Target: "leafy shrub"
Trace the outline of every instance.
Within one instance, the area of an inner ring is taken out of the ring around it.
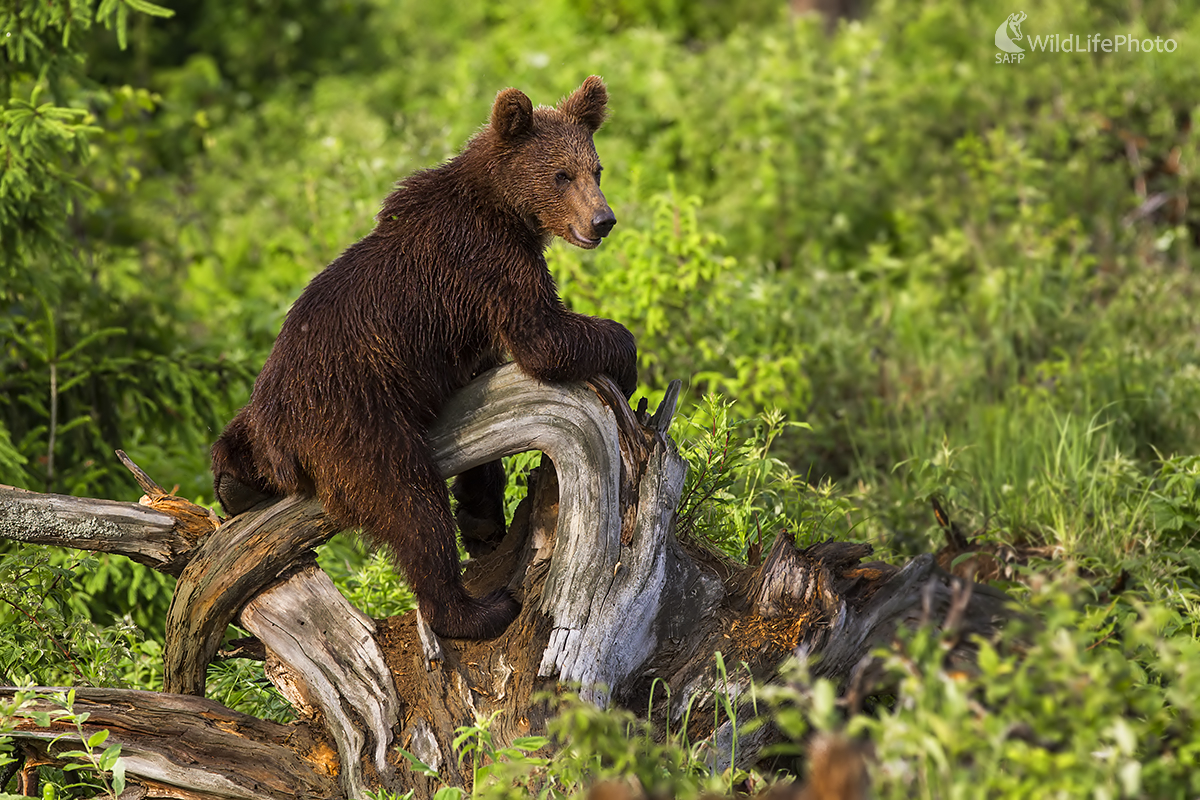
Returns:
[[[1200,691],[1196,641],[1177,612],[1115,602],[1105,609],[1075,604],[1064,586],[1042,585],[1027,598],[1039,621],[1032,628],[1012,624],[995,644],[981,642],[976,669],[964,672],[944,663],[946,649],[942,638],[926,629],[905,638],[896,649],[881,652],[885,684],[896,688],[886,708],[877,716],[857,714],[846,723],[848,732],[869,735],[876,752],[876,786],[879,797],[950,796],[1100,797],[1181,796],[1196,792],[1200,743],[1194,723]]]
[[[139,686],[161,685],[161,647],[154,641],[145,641],[139,629],[126,618],[106,627],[98,625],[76,608],[73,583],[77,571],[85,574],[96,565],[94,557],[82,557],[71,565],[56,565],[42,549],[19,547],[0,557],[0,684],[15,685],[31,682],[42,685]]]
[[[914,638],[888,663],[903,700],[861,727],[882,747],[881,792],[1013,792],[1001,772],[1069,792],[1177,794],[1194,744],[1176,730],[1194,715],[1192,700],[1170,693],[1193,679],[1176,665],[1196,636],[1200,363],[1194,256],[1200,236],[1194,121],[1200,15],[1192,4],[1152,0],[1130,7],[1074,1],[1028,5],[1027,33],[1086,31],[1175,37],[1177,54],[1038,54],[1011,68],[991,62],[994,5],[878,0],[864,19],[829,28],[782,5],[526,3],[267,2],[229,9],[182,3],[174,19],[147,18],[149,3],[0,3],[3,25],[0,128],[0,404],[0,482],[79,494],[131,497],[133,486],[110,458],[116,446],[191,497],[208,498],[207,446],[245,398],[290,303],[315,272],[369,228],[380,200],[397,177],[445,159],[484,121],[496,90],[512,84],[547,102],[595,71],[608,80],[614,115],[597,140],[619,226],[597,253],[553,247],[547,256],[570,306],[622,320],[639,336],[644,393],[655,397],[675,377],[687,385],[677,435],[692,466],[680,530],[750,559],[783,527],[806,539],[855,536],[892,558],[932,546],[929,497],[944,496],[955,519],[984,539],[1041,544],[1105,581],[1125,569],[1148,608],[1109,616],[1085,605],[1064,610],[1037,594],[1030,606],[1060,641],[1031,634],[1048,663],[1028,667],[999,645],[988,677],[1015,710],[1062,734],[1052,747],[997,732],[1015,723],[984,686],[941,669],[935,643]],[[33,568],[21,551],[6,551],[0,581],[29,591],[1,610],[9,654],[29,643],[35,660],[13,664],[44,681],[155,683],[153,643],[139,641],[122,619],[136,605],[143,628],[165,608],[170,583],[101,558],[84,579],[68,555]],[[335,544],[321,558],[359,604],[381,614],[405,607],[387,564]],[[231,702],[271,704],[241,690],[259,678],[225,667],[215,679]],[[1032,703],[1039,682],[1060,691],[1086,731]],[[1122,711],[1109,691],[1077,708],[1077,683],[1125,688],[1133,705]],[[73,665],[51,644],[65,636],[88,657]],[[1159,667],[1146,655],[1154,620],[1166,656]],[[1176,749],[1155,754],[1148,743],[1159,734]],[[510,514],[521,484],[511,478]]]

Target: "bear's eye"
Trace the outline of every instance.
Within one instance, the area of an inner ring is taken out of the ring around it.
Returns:
[[[601,180],[601,176],[603,169],[602,167],[599,167],[595,170],[594,175],[597,185],[599,185]]]
[[[555,178],[556,183],[561,187],[571,182],[571,176],[564,171],[561,170],[556,173]]]

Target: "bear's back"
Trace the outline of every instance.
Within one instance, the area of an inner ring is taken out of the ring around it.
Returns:
[[[488,296],[505,281],[501,273],[517,264],[529,272],[546,269],[537,244],[525,226],[496,212],[469,187],[461,185],[448,165],[412,176],[387,198],[376,229],[346,250],[311,281],[293,305],[254,389],[256,399],[279,406],[342,409],[347,401],[366,414],[380,403],[409,406],[423,424],[430,421],[448,396],[471,380],[481,362],[495,359],[502,349]]]

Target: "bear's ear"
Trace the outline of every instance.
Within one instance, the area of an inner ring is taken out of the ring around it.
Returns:
[[[518,89],[510,88],[502,91],[497,95],[491,114],[491,127],[505,140],[516,138],[530,132],[533,126],[533,108],[530,99]]]
[[[591,130],[593,133],[598,130],[606,118],[608,94],[602,79],[594,75],[587,78],[577,90],[559,103],[558,110]]]

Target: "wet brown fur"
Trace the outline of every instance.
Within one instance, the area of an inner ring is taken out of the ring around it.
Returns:
[[[517,89],[506,89],[496,97],[490,121],[452,161],[406,178],[385,200],[374,230],[316,276],[293,306],[245,408],[232,420],[211,450],[216,493],[228,513],[238,514],[266,497],[294,493],[317,496],[328,513],[345,527],[361,527],[375,543],[390,548],[415,593],[423,616],[441,636],[487,639],[503,631],[520,609],[506,591],[472,599],[461,584],[455,525],[445,484],[434,465],[425,433],[448,397],[480,372],[501,363],[506,352],[529,375],[546,381],[578,381],[605,372],[630,395],[636,386],[636,345],[630,332],[617,322],[572,313],[562,305],[542,253],[553,235],[585,248],[596,247],[615,221],[599,187],[600,164],[591,137],[606,115],[607,93],[601,80],[593,76],[555,108],[536,107]],[[503,475],[498,462],[471,469],[455,483],[461,519],[472,521],[468,549],[486,547],[503,533]]]

